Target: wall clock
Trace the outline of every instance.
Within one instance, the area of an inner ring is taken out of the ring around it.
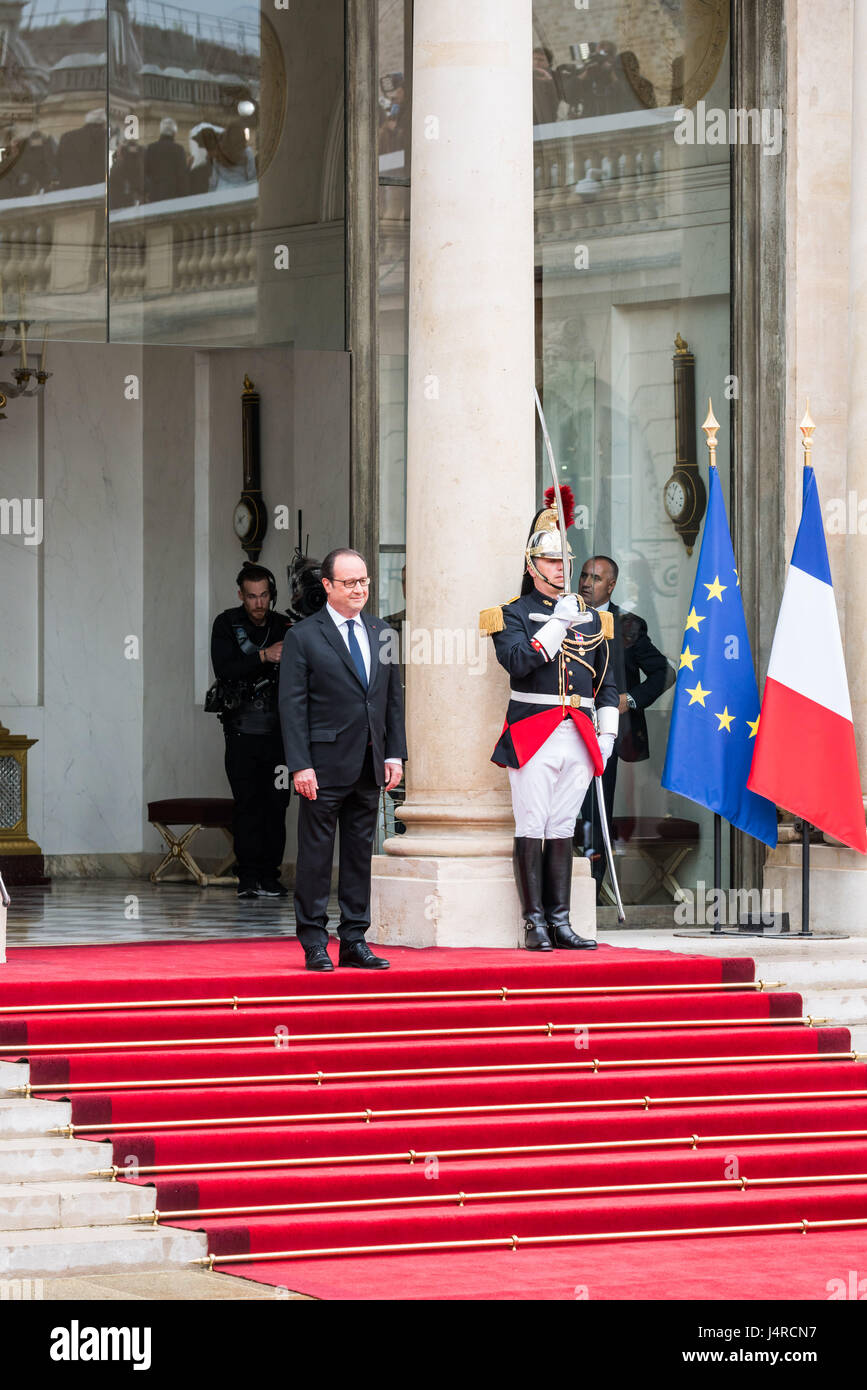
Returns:
[[[663,487],[663,504],[666,512],[691,556],[706,508],[706,489],[698,467],[696,451],[695,398],[695,358],[688,348],[688,344],[678,332],[675,342],[676,351],[673,358],[674,382],[675,468]]]
[[[261,480],[259,411],[260,397],[249,377],[245,374],[242,398],[242,446],[243,490],[233,514],[233,528],[242,548],[252,562],[258,561],[267,528],[267,512],[262,495]]]
[[[638,65],[624,64],[624,70],[638,98],[647,106],[647,82],[651,83],[656,106],[681,105],[690,108],[709,91],[718,72],[728,42],[730,0],[625,0],[621,7],[616,37],[619,51],[634,54]]]

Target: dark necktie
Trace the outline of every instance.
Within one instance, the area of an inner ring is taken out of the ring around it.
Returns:
[[[348,647],[354,665],[364,688],[368,688],[368,679],[361,650],[355,630],[356,620],[350,620],[347,624]]]

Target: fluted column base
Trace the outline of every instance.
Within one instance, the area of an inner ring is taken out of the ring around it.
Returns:
[[[389,837],[383,846],[385,855],[400,857],[438,856],[462,858],[511,855],[514,833],[514,818],[511,805],[498,802],[473,802],[449,800],[445,795],[435,800],[425,801],[415,796],[396,811],[397,818],[407,827],[406,833]]]

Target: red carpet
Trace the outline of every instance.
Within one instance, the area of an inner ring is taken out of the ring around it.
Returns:
[[[340,970],[323,978],[300,969],[298,945],[273,940],[13,950],[0,978],[0,1057],[29,1057],[34,1094],[70,1097],[76,1135],[112,1141],[115,1165],[139,1165],[138,1182],[153,1184],[161,1219],[207,1231],[212,1255],[242,1257],[217,1269],[330,1298],[571,1298],[590,1280],[594,1297],[729,1297],[711,1286],[740,1274],[739,1297],[772,1298],[773,1265],[798,1250],[804,1278],[787,1297],[825,1298],[837,1263],[865,1258],[867,1208],[867,1066],[850,1058],[848,1030],[804,1023],[798,994],[755,990],[753,963],[603,947],[591,955],[537,957],[508,951],[387,950],[393,968],[386,975]],[[724,1234],[730,1228],[841,1222],[807,1234]],[[451,1247],[382,1255],[377,1248],[408,1244]],[[61,1004],[64,1010],[15,1013],[20,1006]],[[603,1238],[585,1245],[556,1243],[578,1235]],[[306,1256],[361,1247],[373,1253]],[[712,1228],[720,1235],[677,1235]]]

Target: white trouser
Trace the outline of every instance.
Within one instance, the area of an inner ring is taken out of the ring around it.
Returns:
[[[546,741],[521,769],[509,769],[516,836],[545,839],[571,839],[584,797],[594,774],[593,764],[586,746],[572,719],[568,718],[560,723]]]

